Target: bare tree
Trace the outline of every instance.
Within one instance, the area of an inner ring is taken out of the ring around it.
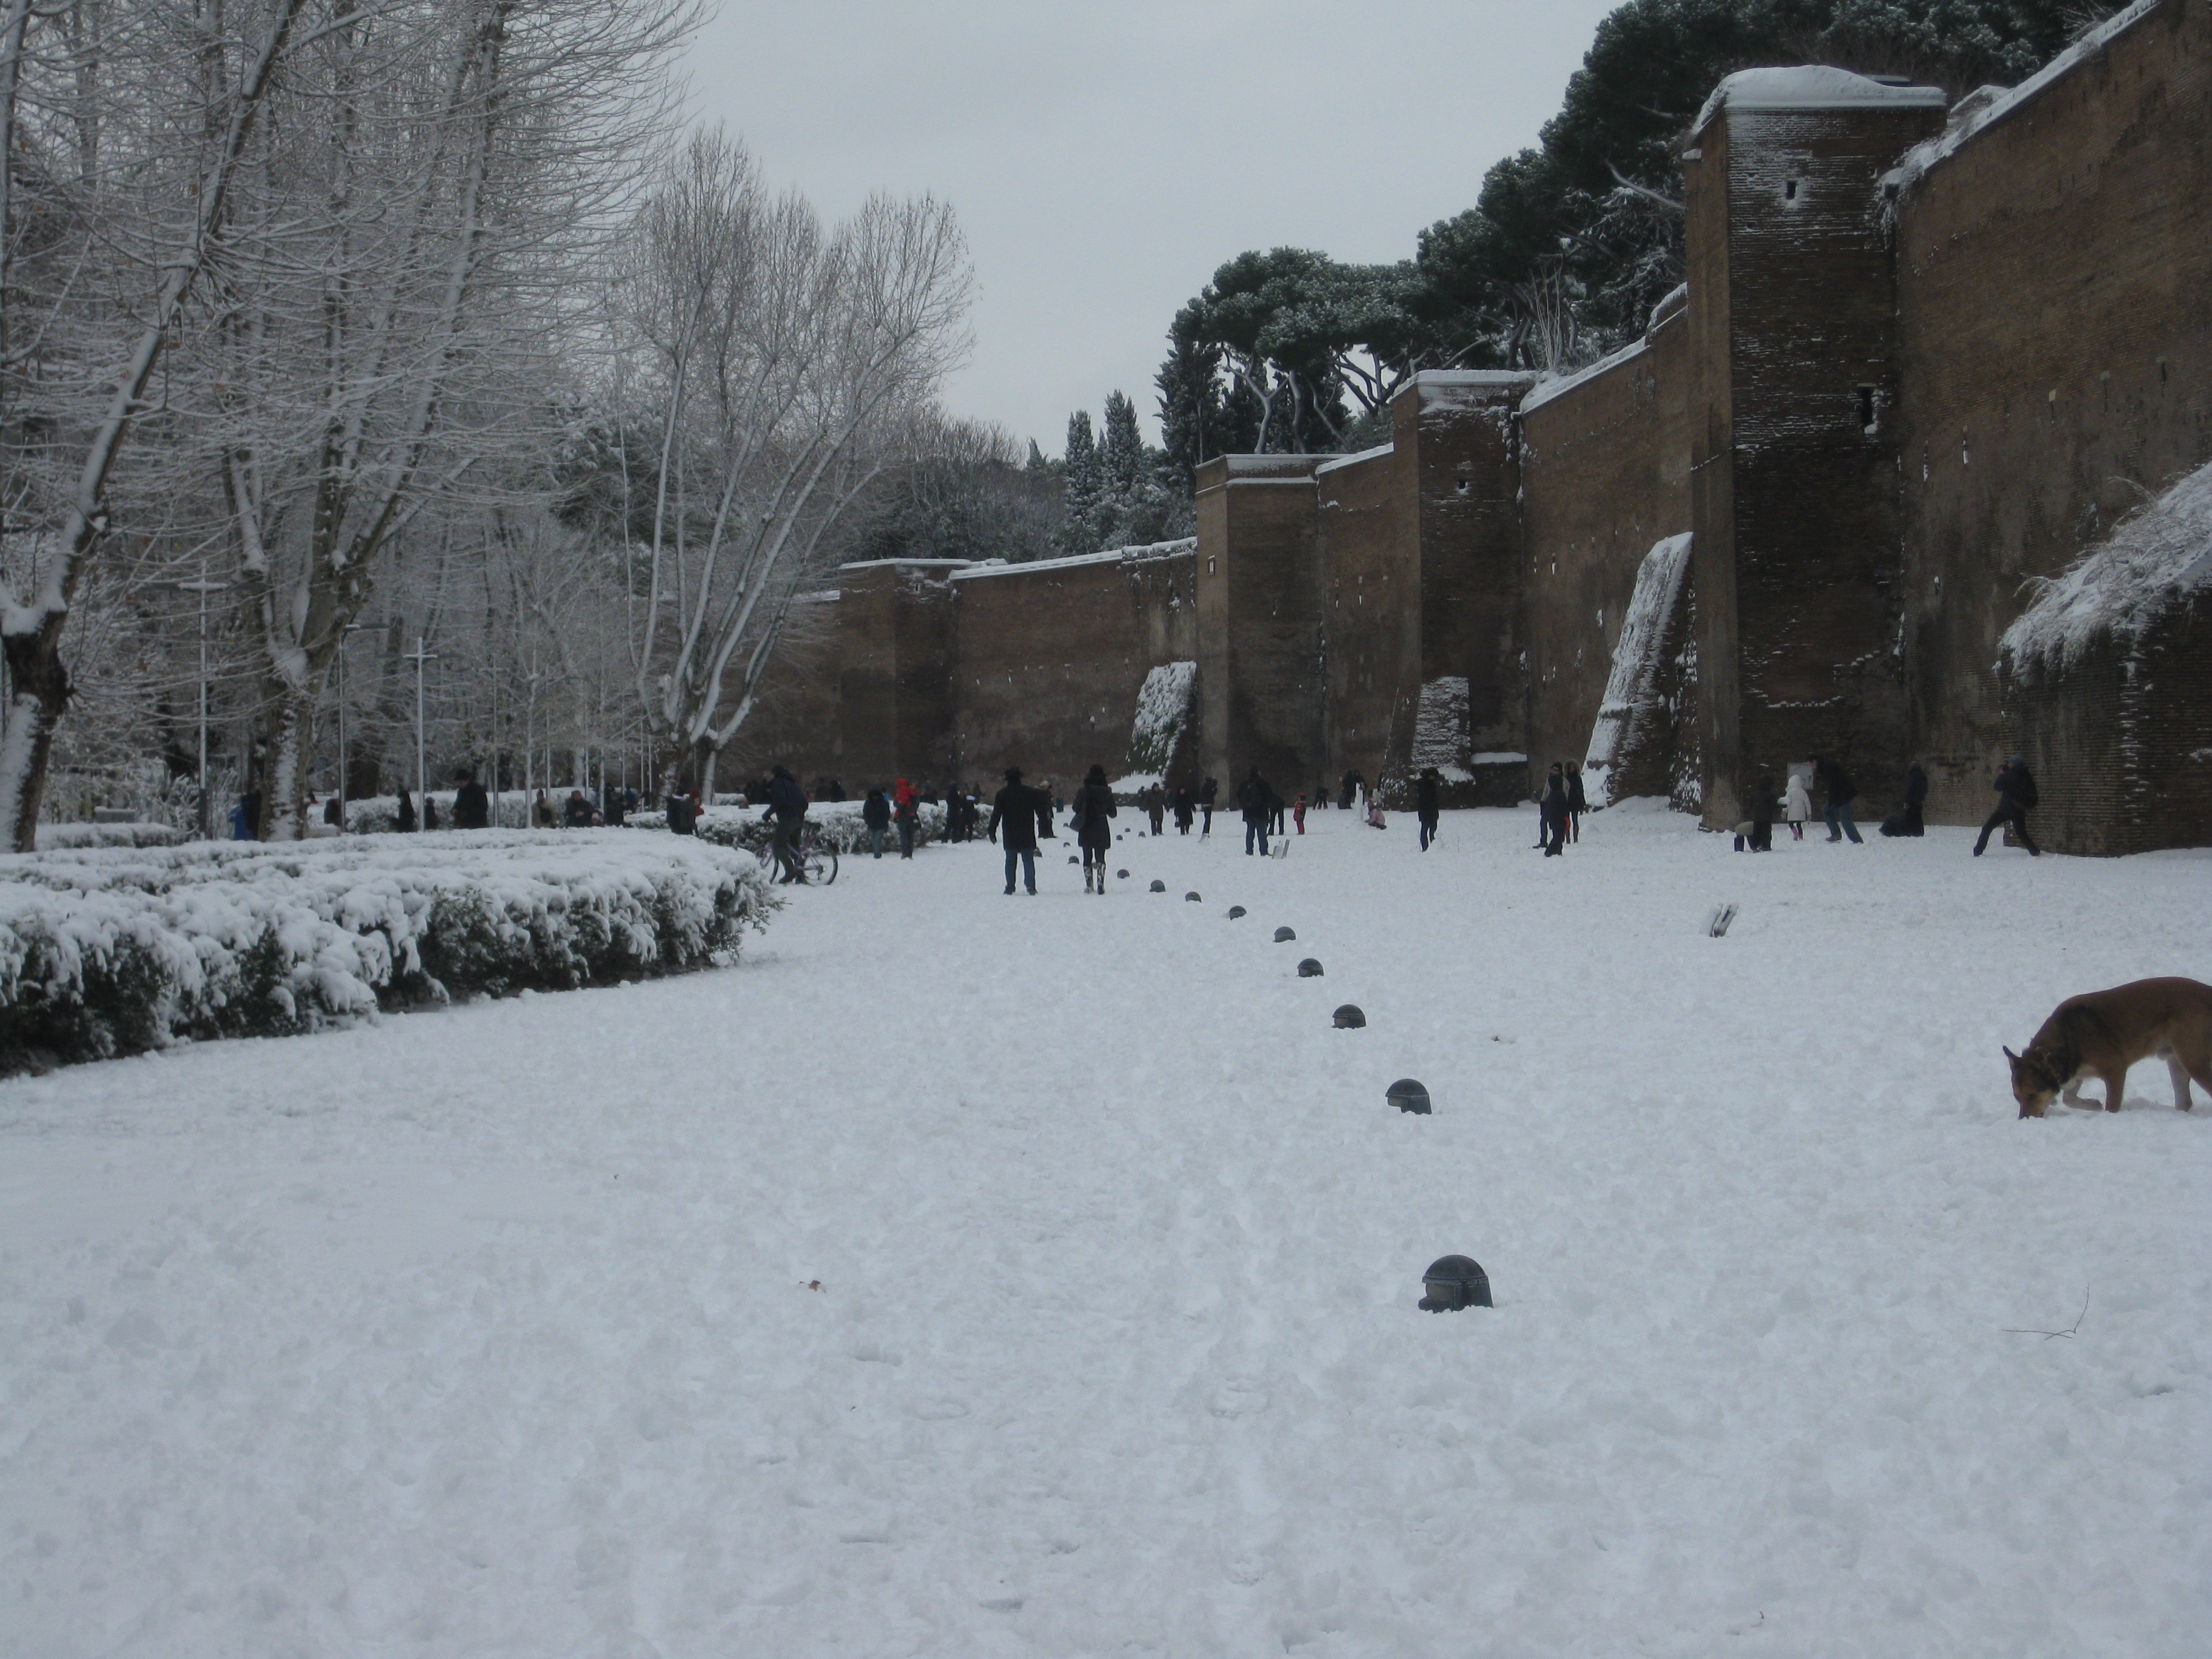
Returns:
[[[801,198],[771,199],[743,147],[720,135],[700,136],[675,162],[636,220],[621,277],[634,303],[629,322],[657,383],[659,445],[635,668],[637,698],[672,766],[686,763],[710,791],[717,755],[748,719],[799,595],[813,586],[854,502],[877,476],[967,347],[964,321],[971,281],[963,239],[948,207],[933,200],[871,199],[852,220],[828,232]]]

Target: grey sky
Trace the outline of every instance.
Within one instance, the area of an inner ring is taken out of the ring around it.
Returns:
[[[1155,372],[1173,311],[1243,249],[1294,244],[1362,261],[1407,256],[1420,228],[1470,205],[1490,163],[1534,139],[1613,0],[1113,0],[1109,3],[808,0],[798,4],[724,0],[687,61],[695,114],[744,137],[774,187],[797,186],[831,218],[849,211],[872,190],[936,194],[955,204],[970,242],[978,277],[972,361],[947,389],[955,412],[995,420],[1057,454],[1069,412],[1124,389],[1152,422]]]

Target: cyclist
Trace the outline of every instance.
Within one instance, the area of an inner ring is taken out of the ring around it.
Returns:
[[[785,871],[781,881],[805,884],[805,878],[794,846],[805,817],[809,802],[791,773],[781,764],[774,768],[769,791],[768,813],[771,822],[771,847],[776,863]]]

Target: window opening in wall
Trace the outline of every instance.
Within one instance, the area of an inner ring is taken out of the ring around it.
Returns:
[[[1785,181],[1785,200],[1793,201],[1797,200],[1800,181],[1793,178]]]
[[[1470,481],[1465,478],[1462,478],[1456,481],[1456,489],[1458,494],[1464,495],[1470,492]]]
[[[1862,385],[1856,387],[1860,425],[1867,435],[1873,436],[1876,428],[1876,388],[1870,385]]]

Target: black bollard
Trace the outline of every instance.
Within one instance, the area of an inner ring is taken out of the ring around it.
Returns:
[[[1386,1101],[1404,1113],[1414,1115],[1431,1115],[1431,1102],[1428,1091],[1417,1079],[1401,1079],[1389,1086],[1386,1093]]]
[[[1424,1296],[1418,1305],[1427,1311],[1458,1310],[1471,1307],[1493,1308],[1490,1285],[1484,1269],[1470,1257],[1453,1254],[1437,1260],[1423,1273]]]
[[[1364,1029],[1367,1023],[1364,1012],[1357,1005],[1346,1004],[1337,1008],[1333,1018],[1333,1025],[1338,1029]]]
[[[1301,960],[1297,966],[1297,973],[1299,977],[1318,977],[1323,975],[1323,968],[1316,958],[1309,957]]]

